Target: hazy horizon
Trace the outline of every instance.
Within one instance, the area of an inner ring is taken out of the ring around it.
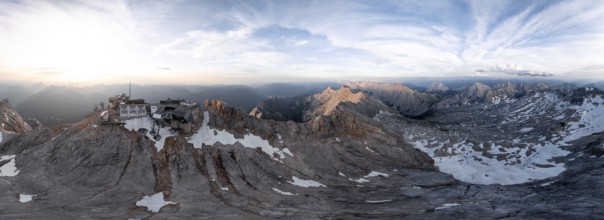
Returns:
[[[201,83],[195,82],[143,82],[131,80],[127,80],[115,82],[56,82],[51,82],[28,80],[0,80],[0,84],[34,86],[38,85],[49,86],[63,86],[77,88],[124,85],[126,89],[129,83],[135,86],[172,86],[195,87],[232,86],[240,86],[259,87],[277,84],[305,85],[333,83],[368,82],[391,83],[399,83],[405,85],[413,85],[426,86],[431,83],[436,82],[474,81],[479,82],[494,82],[498,81],[505,82],[545,82],[557,84],[560,83],[570,83],[579,86],[594,84],[599,86],[604,83],[604,79],[592,78],[562,78],[558,77],[500,76],[462,76],[440,77],[417,77],[395,78],[377,78],[355,79],[311,79],[295,81],[294,80],[280,81],[251,82],[247,81],[211,82],[205,82]]]

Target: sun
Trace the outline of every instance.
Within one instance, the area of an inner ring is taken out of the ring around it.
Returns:
[[[141,59],[135,48],[136,42],[136,36],[126,27],[114,21],[107,21],[104,17],[97,16],[93,13],[66,12],[49,10],[41,13],[33,13],[21,17],[19,23],[11,28],[7,34],[12,36],[8,51],[4,51],[11,67],[25,71],[33,72],[32,77],[37,72],[41,72],[42,77],[49,78],[54,81],[61,81],[80,82],[104,80],[118,77],[120,74],[137,69]]]

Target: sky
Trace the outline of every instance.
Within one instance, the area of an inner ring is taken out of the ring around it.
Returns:
[[[479,76],[484,77],[524,77],[591,78],[604,79],[604,0],[556,1],[552,0],[532,1],[499,0],[467,1],[368,0],[358,1],[291,1],[287,0],[271,1],[183,1],[179,0],[161,1],[36,1],[0,1],[0,80],[29,81],[85,84],[126,82],[175,84],[287,82],[293,81],[375,79],[417,77]]]

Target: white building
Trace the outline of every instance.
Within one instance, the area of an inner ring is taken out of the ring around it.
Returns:
[[[142,117],[144,117],[148,115],[146,104],[120,104],[118,109],[119,113],[120,120],[125,120],[133,118]]]

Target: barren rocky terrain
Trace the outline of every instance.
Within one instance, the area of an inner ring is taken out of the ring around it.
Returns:
[[[444,91],[445,85],[433,86],[434,94],[421,93],[399,84],[359,83],[325,90],[317,94],[286,99],[274,98],[261,103],[249,114],[218,100],[207,100],[198,132],[187,137],[164,128],[159,142],[135,130],[151,126],[149,117],[126,120],[124,126],[100,125],[98,113],[94,113],[77,123],[51,127],[36,126],[33,130],[6,102],[0,110],[3,123],[0,150],[0,219],[81,219],[104,218],[143,219],[270,219],[274,218],[327,219],[375,218],[382,219],[599,219],[603,216],[604,178],[604,94],[595,88],[563,89],[540,84],[502,84],[491,87],[477,83],[455,91]]]

